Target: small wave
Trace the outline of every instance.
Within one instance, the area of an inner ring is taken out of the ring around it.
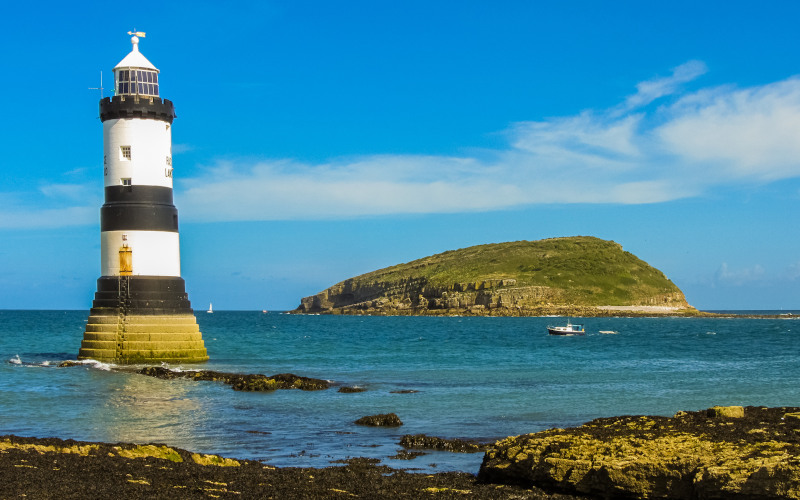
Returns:
[[[90,368],[96,369],[104,371],[110,371],[118,365],[111,363],[105,363],[95,360],[89,359],[84,360],[70,361],[73,363],[86,366]]]
[[[15,356],[7,361],[10,364],[27,367],[50,367],[54,366],[51,361],[47,360],[38,362],[30,362],[22,360],[19,355],[15,355]]]

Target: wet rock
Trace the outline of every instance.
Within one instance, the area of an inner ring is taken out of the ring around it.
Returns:
[[[278,388],[278,383],[264,375],[257,374],[253,375],[240,375],[234,378],[231,383],[232,389],[236,391],[255,392],[264,392],[273,391]]]
[[[339,393],[357,393],[364,392],[368,389],[361,387],[353,387],[343,386],[345,387],[340,387],[338,390]]]
[[[412,460],[418,458],[416,457],[427,455],[423,452],[415,451],[399,450],[397,454],[389,457],[390,459],[403,460]]]
[[[395,413],[391,413],[387,414],[381,414],[363,417],[353,422],[358,425],[372,426],[398,427],[403,425],[403,423]]]
[[[70,367],[82,365],[83,364],[77,361],[65,360],[67,361],[63,361],[56,366],[61,367]]]
[[[161,379],[165,379],[167,380],[181,377],[183,372],[176,372],[167,368],[159,366],[149,366],[143,368],[138,371],[139,374],[145,375]]]
[[[234,390],[252,392],[266,392],[281,389],[298,389],[308,391],[327,389],[330,384],[325,380],[303,377],[292,374],[279,374],[271,376],[260,374],[236,374],[220,372],[210,370],[184,371],[174,370],[159,366],[150,366],[139,369],[136,373],[167,380],[181,378],[199,381],[211,381],[220,382],[230,385]]]
[[[255,375],[237,375],[231,383],[233,389],[239,391],[271,391],[279,389],[298,389],[306,391],[322,390],[329,388],[329,383],[324,380],[303,377],[292,374],[279,374],[268,377],[264,375],[257,374]]]
[[[330,384],[328,381],[324,380],[298,376],[293,374],[288,373],[286,374],[279,374],[271,376],[270,378],[276,381],[280,389],[298,389],[308,391],[324,390],[329,388]]]
[[[406,448],[413,449],[429,449],[465,453],[472,453],[484,451],[488,449],[490,445],[489,443],[480,443],[473,441],[458,439],[447,439],[421,434],[415,435],[405,435],[401,438],[400,445]]]
[[[799,412],[800,408],[744,407],[739,418],[721,417],[716,409],[680,413],[674,417],[629,416],[597,419],[576,428],[551,430],[508,438],[495,443],[485,455],[478,477],[485,482],[534,485],[571,493],[586,494],[606,498],[667,498],[676,499],[719,498],[800,498],[800,445],[795,426],[785,422],[785,414]]]

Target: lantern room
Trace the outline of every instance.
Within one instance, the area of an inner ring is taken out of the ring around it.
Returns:
[[[159,83],[158,78],[159,70],[140,53],[138,47],[139,38],[136,36],[132,36],[131,41],[134,49],[119,63],[114,67],[115,83],[115,95],[124,95],[154,97],[159,97]]]

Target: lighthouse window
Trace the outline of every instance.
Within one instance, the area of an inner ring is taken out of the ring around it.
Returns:
[[[131,186],[132,184],[131,178],[121,178],[121,184],[124,186]]]
[[[118,70],[116,74],[117,76],[117,95],[144,95],[157,97],[159,95],[158,80],[158,73],[154,71],[138,70]]]
[[[125,146],[120,146],[120,158],[123,160],[131,160],[131,146],[129,145],[123,145]]]

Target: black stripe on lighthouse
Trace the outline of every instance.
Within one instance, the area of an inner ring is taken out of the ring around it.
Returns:
[[[101,209],[101,231],[132,230],[178,232],[178,214],[177,209],[172,203],[172,189],[167,187],[153,186],[137,186],[110,186],[105,188],[106,202]]]
[[[121,185],[105,187],[105,204],[122,203],[150,203],[168,205],[173,205],[173,191],[171,187],[142,185],[125,186]]]
[[[178,217],[176,207],[163,205],[145,205],[122,204],[110,206],[104,205],[101,209],[101,231],[132,230],[178,232]]]

